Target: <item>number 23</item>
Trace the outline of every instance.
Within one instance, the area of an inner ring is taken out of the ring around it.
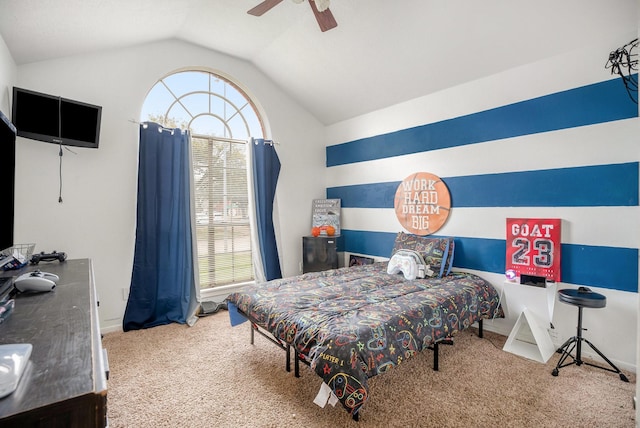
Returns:
[[[533,256],[533,265],[541,267],[549,267],[553,265],[553,254],[554,246],[553,242],[547,239],[536,239],[533,243],[533,247],[536,252]],[[518,248],[512,255],[512,263],[519,265],[530,265],[531,242],[527,238],[517,237],[512,242],[512,247]]]

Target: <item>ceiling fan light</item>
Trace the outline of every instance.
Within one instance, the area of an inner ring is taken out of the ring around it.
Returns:
[[[330,0],[314,0],[317,8],[319,12],[323,12],[328,9],[330,4]]]
[[[294,3],[299,4],[303,2],[305,0],[292,0]]]

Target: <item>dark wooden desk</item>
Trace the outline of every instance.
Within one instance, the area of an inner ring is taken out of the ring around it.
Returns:
[[[97,301],[91,261],[86,259],[58,261],[25,266],[21,270],[1,272],[0,276],[17,276],[37,269],[58,275],[60,279],[54,291],[35,295],[16,295],[14,312],[0,327],[0,344],[31,343],[33,347],[30,360],[16,390],[10,395],[0,400],[0,427],[103,427],[107,425],[106,416],[107,384],[97,310]]]

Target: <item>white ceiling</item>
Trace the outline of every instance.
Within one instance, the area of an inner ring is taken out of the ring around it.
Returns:
[[[597,42],[603,32],[614,28],[622,33],[637,30],[636,0],[331,0],[331,10],[339,26],[322,34],[308,5],[285,0],[260,18],[245,13],[262,0],[0,0],[0,33],[18,65],[43,60],[173,38],[187,41],[250,61],[325,124],[330,124],[459,84]]]

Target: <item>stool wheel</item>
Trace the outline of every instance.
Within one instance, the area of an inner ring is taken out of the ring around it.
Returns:
[[[559,373],[559,372],[558,368],[554,368],[552,372],[552,375],[557,377]]]

